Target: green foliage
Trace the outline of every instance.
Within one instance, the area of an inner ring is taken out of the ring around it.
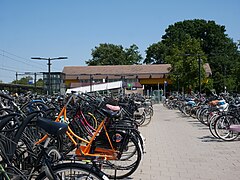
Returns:
[[[44,86],[44,84],[43,79],[38,79],[36,83],[36,86]]]
[[[131,47],[124,49],[121,45],[105,44],[100,44],[99,47],[94,47],[96,48],[92,50],[92,59],[86,61],[86,64],[90,66],[91,65],[127,65],[138,64],[141,62],[142,58],[138,50],[138,47],[135,45],[134,44],[130,46]]]
[[[181,86],[185,89],[191,86],[191,88],[195,89],[199,86],[198,82],[199,76],[199,60],[200,62],[200,70],[201,80],[205,79],[205,72],[203,68],[203,63],[205,62],[206,58],[203,51],[202,52],[199,40],[192,38],[188,35],[187,35],[185,39],[178,46],[174,45],[173,45],[169,51],[169,55],[166,56],[165,60],[166,62],[171,64],[172,68],[171,71],[172,75],[170,75],[171,80],[175,82],[176,84],[176,77],[180,78],[178,80]]]
[[[213,74],[212,80],[211,80],[213,87],[219,92],[223,91],[225,84],[229,90],[235,89],[239,89],[239,81],[235,74],[240,71],[235,67],[239,67],[239,57],[240,57],[238,49],[239,43],[234,43],[232,39],[230,39],[226,33],[225,26],[218,25],[213,21],[208,21],[200,19],[196,19],[192,20],[187,20],[170,25],[165,31],[165,33],[162,37],[162,41],[152,44],[146,51],[147,54],[144,63],[169,63],[173,66],[172,72],[174,77],[176,73],[181,76],[181,85],[185,87],[189,85],[193,87],[197,87],[196,82],[196,55],[201,55],[201,59],[205,62],[209,63]],[[178,56],[181,54],[187,54],[192,55],[185,58]],[[205,74],[203,72],[201,66],[201,74]],[[204,77],[200,78],[204,80]]]
[[[208,92],[210,90],[214,89],[213,86],[213,79],[209,77],[206,77],[202,86],[203,93],[204,92]]]
[[[19,84],[26,85],[30,85],[34,86],[34,85],[33,78],[31,76],[27,76],[20,79],[21,80],[16,80],[12,81],[11,85],[12,84]],[[43,84],[44,84],[42,79],[39,79],[38,81],[37,79],[36,86],[43,86]],[[29,83],[29,81],[32,81],[33,83]]]
[[[233,77],[234,83],[231,84],[234,85],[233,89],[232,87],[233,91],[239,92],[240,90],[240,77],[239,79],[240,75],[240,55],[237,60],[235,61],[237,61],[236,65],[232,68],[232,74],[231,72],[232,76],[231,75],[232,79]],[[227,84],[229,84],[228,81]]]
[[[14,80],[12,83],[12,84],[16,84],[29,85],[29,80],[33,80],[34,79],[30,76],[25,76],[27,77],[24,77],[19,80]]]
[[[161,64],[165,63],[165,58],[167,51],[166,53],[167,49],[166,46],[161,42],[157,42],[159,43],[155,43],[148,47],[146,51],[146,57],[143,63],[150,64]]]
[[[142,60],[143,59],[138,50],[138,47],[134,44],[129,47],[131,48],[126,48],[125,50],[126,60],[126,64],[130,64],[131,65],[135,64],[139,64]]]

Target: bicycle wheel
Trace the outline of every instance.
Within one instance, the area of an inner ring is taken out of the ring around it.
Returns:
[[[153,116],[154,112],[153,107],[151,106],[149,107],[150,115]]]
[[[228,128],[230,128],[230,125],[238,125],[240,124],[239,120],[235,116],[229,115],[221,115],[216,119],[215,126],[215,131],[219,138],[225,141],[231,141],[235,139],[239,136],[239,132],[232,131]]]
[[[74,162],[75,163],[67,163],[57,164],[57,165],[52,167],[54,174],[55,175],[57,179],[55,180],[63,180],[61,179],[72,180],[76,179],[79,180],[87,180],[85,179],[94,180],[106,180],[108,179],[107,176],[98,169],[92,166],[93,165],[82,164]],[[49,179],[49,178],[44,171],[35,179],[38,180],[45,180]]]
[[[29,102],[25,104],[21,107],[21,111],[25,113],[26,114],[28,114],[35,111],[42,111],[44,112],[48,110],[49,108],[46,104],[41,101],[32,101],[30,102]]]
[[[184,115],[186,116],[190,116],[190,113],[191,107],[187,105],[184,105],[182,110],[183,110]]]
[[[146,114],[146,118],[151,118],[153,115],[153,109],[150,105],[149,107],[145,107],[144,110]]]
[[[146,119],[146,114],[143,110],[142,114],[136,114],[134,115],[135,121],[140,127],[145,121]]]
[[[197,117],[196,115],[198,121],[199,120],[201,123],[201,118],[203,117],[201,117],[203,112],[207,110],[205,109],[207,109],[209,108],[204,106],[200,108],[197,112]]]
[[[138,141],[132,136],[130,136],[129,139],[128,143],[124,148],[122,151],[121,157],[117,160],[109,160],[105,162],[101,162],[98,164],[101,168],[102,171],[111,179],[122,179],[128,177],[135,172],[140,163],[142,156],[141,148]]]
[[[209,128],[210,132],[214,137],[219,139],[218,135],[215,133],[215,126],[216,120],[219,115],[218,114],[214,114],[211,118],[209,124]]]
[[[205,110],[202,110],[200,115],[200,119],[198,119],[200,123],[201,122],[203,124],[208,126],[208,120],[209,110],[207,109],[203,109]]]
[[[137,130],[132,129],[131,132],[131,133],[135,138],[137,140],[141,150],[142,154],[145,153],[145,140],[146,140],[142,134]]]
[[[151,114],[150,116],[146,117],[145,118],[144,122],[140,125],[142,126],[146,126],[151,122],[152,118]],[[145,112],[145,114],[146,114],[146,113]]]
[[[195,120],[197,117],[197,111],[199,108],[199,106],[197,106],[193,107],[190,111],[190,116],[194,118]]]

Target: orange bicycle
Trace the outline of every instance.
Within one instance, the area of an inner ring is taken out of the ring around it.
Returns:
[[[66,137],[73,147],[76,148],[75,153],[79,158],[81,160],[87,157],[97,157],[98,159],[105,160],[100,163],[97,161],[94,163],[99,163],[101,170],[113,178],[122,178],[127,177],[133,173],[137,168],[141,160],[142,154],[141,149],[135,136],[132,135],[129,127],[125,128],[117,126],[109,130],[106,125],[110,123],[112,118],[118,115],[118,113],[104,109],[100,109],[98,111],[101,115],[105,116],[94,133],[90,140],[86,140],[75,133],[71,126],[68,127],[68,131],[66,133]],[[73,100],[74,95],[72,94],[58,115],[55,121],[60,121],[63,119],[67,122],[67,108],[68,104]],[[44,142],[47,138],[47,134],[45,136],[35,143],[38,144]],[[86,99],[80,98],[84,101]]]

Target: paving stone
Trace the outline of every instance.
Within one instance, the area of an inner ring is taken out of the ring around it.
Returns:
[[[140,127],[140,131],[146,139],[146,152],[138,169],[129,179],[144,180],[239,180],[240,158],[240,144],[238,139],[232,142],[225,142],[213,137],[206,126],[202,124],[195,119],[183,116],[178,110],[170,110],[166,108],[161,104],[154,104],[154,115],[150,124],[144,127]]]

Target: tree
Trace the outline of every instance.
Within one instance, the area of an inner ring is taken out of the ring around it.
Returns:
[[[218,92],[224,90],[224,86],[232,83],[235,78],[235,82],[231,89],[234,89],[236,84],[236,78],[231,77],[234,76],[232,69],[237,66],[237,64],[239,57],[238,45],[231,40],[228,36],[225,32],[226,32],[225,26],[218,25],[213,21],[208,21],[200,19],[195,19],[193,20],[187,20],[170,25],[165,31],[165,33],[162,37],[162,41],[159,42],[152,45],[148,48],[147,54],[145,62],[156,63],[158,62],[158,58],[152,58],[152,57],[162,57],[162,61],[166,63],[166,57],[168,57],[168,62],[171,57],[173,50],[182,46],[184,41],[190,36],[191,38],[196,40],[200,43],[200,47],[203,52],[207,57],[207,61],[210,65],[213,75],[213,84],[215,89],[218,89]],[[176,58],[172,57],[174,61],[178,61]],[[193,54],[197,54],[197,52],[192,52]],[[156,46],[157,43],[160,46]],[[153,60],[155,61],[151,61],[151,57]],[[228,75],[228,77],[225,76]]]
[[[217,92],[223,91],[226,84],[232,84],[232,79],[231,69],[236,66],[237,61],[239,54],[236,52],[238,51],[237,44],[233,42],[234,41],[227,36],[225,26],[218,25],[213,21],[208,21],[196,19],[194,20],[187,20],[182,22],[178,22],[173,25],[170,25],[166,30],[166,34],[162,36],[163,43],[169,47],[170,47],[174,44],[179,44],[185,39],[187,35],[190,35],[192,38],[199,39],[201,43],[201,47],[204,52],[208,57],[207,61],[210,65],[213,74],[214,84],[214,88],[219,90]],[[229,86],[230,89],[235,88]],[[227,79],[226,74],[229,74]]]
[[[12,84],[16,84],[29,85],[34,85],[33,78],[34,77],[28,76],[24,77],[23,76],[20,80],[16,80],[12,81],[11,85]],[[43,84],[44,84],[42,79],[38,79],[36,83],[36,86],[43,86]]]
[[[234,85],[232,89],[233,91],[238,92],[240,91],[240,77],[239,79],[240,75],[240,55],[237,60],[236,66],[232,68],[232,72],[233,76],[232,76],[234,80],[234,83],[231,84]]]
[[[27,76],[20,79],[21,80],[16,80],[12,81],[12,84],[16,84],[29,85],[29,81],[32,81],[34,79],[30,76]]]
[[[44,85],[43,78],[42,80],[41,78],[37,80],[36,85],[37,86],[43,86]]]
[[[138,52],[138,47],[134,44],[129,47],[131,48],[127,48],[125,49],[126,59],[126,64],[130,64],[131,65],[135,64],[139,64],[142,60],[143,59],[139,51]]]
[[[164,42],[157,42],[159,43],[155,43],[148,47],[146,51],[146,57],[143,63],[150,64],[161,64],[165,63],[165,59],[167,48],[163,43]]]
[[[127,65],[138,64],[141,62],[142,58],[138,50],[138,47],[134,44],[130,46],[131,47],[125,49],[120,45],[109,44],[105,43],[106,44],[100,44],[99,47],[94,47],[96,48],[92,50],[92,59],[86,61],[86,64],[90,66],[91,65]]]
[[[179,81],[179,84],[185,89],[190,88],[192,89],[199,88],[199,74],[201,77],[201,84],[203,79],[204,80],[206,75],[202,65],[206,62],[206,57],[203,51],[201,50],[200,41],[187,35],[185,39],[178,45],[173,45],[169,51],[168,50],[168,55],[166,56],[165,61],[170,64],[171,64],[171,70],[170,79],[174,82]],[[199,59],[200,61],[200,73],[199,70]]]

